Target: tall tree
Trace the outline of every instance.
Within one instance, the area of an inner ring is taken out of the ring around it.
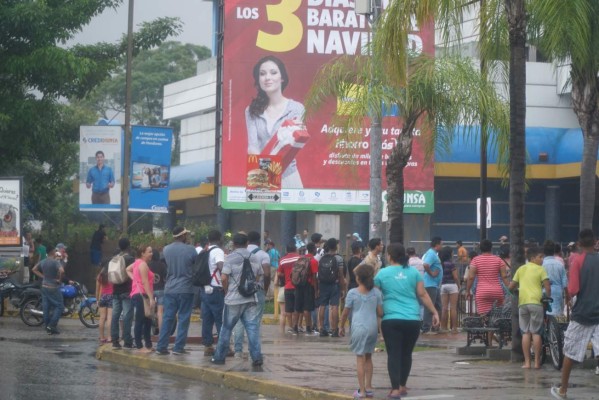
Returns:
[[[406,77],[390,75],[375,58],[361,56],[354,59],[346,57],[338,59],[324,67],[317,76],[308,94],[306,102],[308,116],[330,98],[352,98],[353,100],[342,107],[343,115],[333,116],[336,125],[343,126],[346,133],[364,126],[365,116],[371,114],[373,109],[382,114],[383,103],[397,105],[403,124],[401,135],[397,139],[387,163],[386,172],[388,199],[389,231],[389,242],[404,242],[403,210],[404,188],[404,170],[410,158],[415,129],[419,123],[423,132],[431,132],[424,140],[426,154],[429,158],[436,148],[447,149],[456,134],[474,135],[480,116],[484,113],[491,129],[497,133],[493,138],[500,141],[508,131],[508,108],[490,83],[483,79],[469,60],[453,57],[437,58],[422,54],[407,59]]]
[[[599,145],[599,26],[597,19],[599,12],[599,2],[595,0],[583,0],[563,2],[552,0],[530,0],[530,7],[532,40],[548,58],[562,65],[570,65],[570,73],[569,82],[571,86],[572,106],[582,130],[584,144],[580,178],[580,206],[579,223],[580,229],[592,228],[595,208],[597,157]]]
[[[94,45],[65,47],[65,43],[95,16],[108,8],[117,7],[123,0],[94,0],[76,1],[64,0],[42,1],[14,0],[1,2],[0,11],[0,170],[6,175],[24,175],[24,197],[27,210],[39,219],[45,219],[52,210],[56,210],[59,197],[54,195],[62,183],[76,172],[76,148],[70,146],[78,140],[78,126],[82,123],[89,123],[91,116],[78,109],[72,109],[60,102],[65,98],[76,98],[84,95],[109,76],[119,63],[125,53],[126,45],[124,40],[114,44],[102,43]],[[155,46],[180,30],[180,24],[176,18],[163,18],[142,25],[135,37],[135,45],[138,50]]]

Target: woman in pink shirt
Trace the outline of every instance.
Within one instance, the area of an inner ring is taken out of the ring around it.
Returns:
[[[132,281],[132,289],[130,295],[135,314],[134,321],[134,338],[137,349],[141,352],[148,353],[152,351],[151,330],[152,320],[144,315],[144,306],[143,297],[149,298],[152,309],[155,305],[153,289],[154,275],[147,264],[152,259],[152,249],[150,246],[140,245],[136,251],[137,258],[134,263],[128,266],[126,271]],[[142,335],[145,342],[145,349],[142,344]]]
[[[100,343],[106,343],[110,340],[104,335],[107,331],[110,337],[112,313],[113,284],[108,281],[107,266],[104,266],[97,277],[96,284],[96,297],[98,302],[98,306],[100,316],[99,321],[99,329]]]

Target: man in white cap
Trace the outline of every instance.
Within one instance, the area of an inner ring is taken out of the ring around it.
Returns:
[[[195,248],[187,243],[187,239],[190,232],[183,227],[178,226],[173,229],[173,242],[164,248],[163,252],[167,267],[167,274],[164,292],[164,313],[163,320],[156,349],[156,353],[160,355],[166,355],[170,353],[167,349],[170,333],[170,328],[174,322],[176,314],[178,315],[177,334],[173,348],[173,354],[178,355],[186,354],[185,346],[188,332],[195,290],[192,284],[192,267],[197,254]]]

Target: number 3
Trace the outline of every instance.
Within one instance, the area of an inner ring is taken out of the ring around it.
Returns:
[[[284,52],[292,50],[298,46],[303,36],[303,26],[301,20],[294,14],[301,5],[301,0],[283,0],[278,4],[266,5],[267,19],[271,22],[278,22],[282,27],[281,32],[273,35],[259,30],[256,43],[257,47],[261,48],[268,51],[277,52]]]

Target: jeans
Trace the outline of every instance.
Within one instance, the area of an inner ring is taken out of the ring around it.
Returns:
[[[211,346],[214,344],[213,333],[213,327],[216,326],[217,334],[220,335],[223,317],[224,301],[224,292],[222,288],[214,287],[212,294],[207,294],[203,288],[200,288],[202,321],[202,342],[204,346]]]
[[[119,318],[123,312],[123,331],[122,335],[125,347],[132,347],[133,343],[133,338],[131,334],[131,330],[133,319],[133,307],[128,293],[123,293],[121,294],[113,295],[113,307],[111,325],[111,337],[112,343],[118,343],[119,339]]]
[[[194,295],[193,293],[175,294],[165,293],[164,298],[164,312],[162,324],[159,331],[159,337],[157,345],[157,351],[165,351],[167,347],[169,339],[170,329],[173,325],[176,316],[178,313],[177,333],[173,349],[173,351],[183,351],[185,346],[188,333]]]
[[[254,362],[261,361],[262,357],[260,339],[260,317],[261,313],[260,308],[257,303],[252,302],[236,305],[225,305],[223,316],[223,322],[215,353],[213,358],[217,361],[224,361],[228,352],[231,334],[233,329],[239,320],[242,322],[248,337],[248,347],[251,358]]]
[[[152,348],[151,335],[151,331],[152,319],[145,317],[143,300],[141,294],[135,294],[131,299],[134,311],[134,337],[136,348],[140,349],[143,347],[142,342],[142,335],[145,343],[145,347],[149,349]]]
[[[56,329],[59,320],[64,309],[63,297],[60,288],[48,288],[42,286],[41,291],[42,297],[43,317],[44,325],[49,328]]]
[[[328,331],[330,330],[329,317],[329,308],[328,305],[325,309],[324,323],[324,327],[322,327],[318,326],[318,313],[319,307],[317,307],[311,312],[311,316],[314,328],[318,328],[318,330],[324,330]]]
[[[238,321],[233,330],[234,340],[234,349],[235,353],[239,353],[243,352],[244,328],[242,322]],[[263,313],[264,313],[265,299],[265,294],[264,290],[259,290],[257,293],[257,297],[258,301],[257,305],[259,308],[259,326],[261,325]]]
[[[426,287],[425,289],[429,296],[440,317],[441,314],[441,306],[440,302],[441,298],[439,289],[436,287]],[[422,329],[423,332],[427,332],[431,330],[432,326],[432,314],[426,307],[424,310]],[[437,307],[437,302],[439,304]]]

